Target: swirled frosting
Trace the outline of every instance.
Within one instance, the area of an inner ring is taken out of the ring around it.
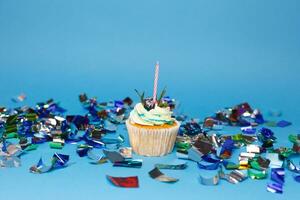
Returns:
[[[149,111],[145,109],[142,103],[137,103],[134,108],[131,112],[129,118],[130,122],[135,124],[151,126],[167,124],[173,124],[175,120],[176,119],[172,118],[172,113],[170,110],[170,108],[162,108],[156,105],[155,105],[154,109],[149,110]]]

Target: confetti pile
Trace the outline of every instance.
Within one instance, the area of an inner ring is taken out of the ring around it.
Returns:
[[[282,193],[286,175],[291,174],[296,182],[300,182],[300,167],[293,162],[292,158],[300,153],[300,134],[289,135],[290,147],[282,147],[276,148],[277,137],[270,127],[286,127],[292,123],[284,120],[274,121],[265,120],[262,113],[257,109],[252,109],[248,102],[220,110],[212,116],[206,117],[203,121],[192,119],[188,116],[176,112],[177,102],[169,97],[163,97],[164,102],[174,109],[174,117],[182,123],[177,138],[175,147],[177,158],[183,161],[179,164],[163,163],[157,163],[149,173],[149,177],[161,182],[175,183],[180,180],[175,177],[171,177],[160,171],[165,169],[178,170],[185,170],[188,166],[186,160],[194,161],[201,172],[208,170],[213,170],[217,173],[212,177],[200,176],[200,183],[204,185],[216,185],[221,181],[226,181],[233,184],[237,184],[248,179],[266,179],[270,176],[270,182],[266,185],[266,190],[273,193]],[[38,104],[34,107],[23,106],[12,109],[0,107],[0,168],[21,167],[21,157],[26,152],[36,150],[41,143],[49,143],[49,148],[61,149],[69,143],[77,144],[77,154],[81,157],[88,157],[91,164],[97,165],[111,162],[113,167],[119,167],[142,168],[143,160],[133,158],[132,148],[123,146],[124,136],[117,133],[118,126],[123,125],[133,107],[133,102],[131,98],[127,97],[122,100],[118,100],[107,102],[98,102],[96,98],[90,98],[85,94],[80,94],[79,101],[86,112],[86,115],[66,115],[67,111],[52,99]],[[44,164],[42,158],[34,165],[30,167],[29,172],[39,174],[68,167],[70,155],[55,153],[49,165]],[[139,187],[139,181],[138,176],[118,177],[107,175],[107,179],[114,185],[120,187],[132,188]],[[240,133],[232,135],[226,135],[220,133],[224,126],[234,126],[240,128]],[[24,101],[26,96],[23,94],[11,100],[16,103]],[[239,150],[238,161],[232,158],[233,152]],[[270,112],[270,116],[281,117],[281,112]],[[94,149],[102,149],[102,155]]]

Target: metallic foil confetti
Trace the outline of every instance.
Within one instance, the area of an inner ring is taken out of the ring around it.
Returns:
[[[270,129],[266,128],[263,128],[259,130],[259,132],[258,137],[259,141],[263,143],[262,147],[266,148],[270,148],[273,147],[273,143],[275,142],[277,138],[274,136],[274,132]]]
[[[247,180],[247,173],[246,175],[243,171],[239,170],[235,170],[231,171],[229,174],[225,174],[222,170],[220,173],[220,178],[224,179],[233,184],[236,184],[241,182],[245,180],[246,178]]]
[[[125,159],[120,153],[115,151],[111,151],[103,150],[103,152],[108,159],[109,160],[113,163],[117,162],[121,162],[125,160]]]
[[[77,150],[76,149],[77,154],[81,157],[87,156],[89,150],[90,151],[93,147],[88,145],[84,145],[80,144],[82,145],[78,145]]]
[[[283,161],[279,159],[279,155],[276,153],[267,153],[266,156],[267,159],[270,160],[270,163],[269,167],[272,168],[282,168],[283,162]]]
[[[296,166],[292,161],[288,159],[287,162],[287,166],[290,171],[300,174],[300,167]]]
[[[241,131],[245,134],[247,134],[251,135],[256,133],[256,128],[253,128],[252,126],[249,126],[245,127],[241,127]]]
[[[143,161],[140,159],[129,159],[131,160],[118,161],[114,162],[113,165],[115,167],[124,167],[137,168],[141,168],[142,166]]]
[[[283,120],[282,120],[278,122],[277,121],[277,126],[279,127],[283,127],[281,128],[289,126],[293,123]]]
[[[205,177],[200,175],[200,183],[203,185],[211,186],[216,185],[218,185],[220,178],[218,173],[217,175],[216,175],[212,177]]]
[[[161,172],[158,168],[155,167],[154,169],[149,172],[150,177],[161,182],[172,183],[176,182],[180,179],[174,178],[167,176]]]
[[[90,163],[95,165],[99,164],[103,164],[107,162],[108,162],[108,158],[107,158],[103,155],[94,153],[94,152],[91,148],[87,153],[87,157],[92,160]]]
[[[126,159],[131,159],[132,157],[132,148],[130,147],[123,147],[119,148],[119,153]]]
[[[258,157],[257,157],[251,160],[250,164],[251,168],[262,171],[267,170],[269,166],[270,162],[270,160],[262,157],[260,156]]]
[[[284,176],[285,178],[285,173],[284,168],[275,168],[271,169],[271,180],[275,182],[271,183],[270,182],[267,186],[267,191],[274,193],[283,193],[283,185],[285,181]]]
[[[271,170],[271,180],[275,181],[277,183],[282,185],[282,183],[283,185],[285,181],[284,177],[285,179],[285,173],[284,168],[274,168],[272,169]]]
[[[254,153],[259,154],[261,152],[261,148],[257,145],[253,144],[248,144],[246,147],[246,151],[249,153]]]
[[[187,168],[187,164],[185,163],[181,164],[172,164],[174,165],[168,164],[155,164],[155,167],[159,169],[167,169],[178,170],[182,170]]]
[[[205,164],[198,162],[197,163],[199,169],[211,170],[215,170],[219,168],[220,163],[214,163],[205,165]]]
[[[274,193],[281,193],[279,194],[283,193],[283,186],[282,184],[274,183],[269,183],[267,186],[267,191]]]
[[[248,176],[252,179],[263,179],[267,178],[267,173],[266,171],[262,171],[251,169],[249,169],[248,172]]]
[[[35,165],[29,168],[30,172],[39,174],[48,172],[54,170],[66,167],[68,166],[69,156],[64,154],[55,153],[52,158],[51,161],[51,165],[47,166],[43,163],[42,158],[40,158],[39,162]]]
[[[138,188],[139,186],[139,181],[137,176],[123,177],[115,177],[107,175],[108,176],[106,176],[109,181],[114,185],[119,187],[130,188]]]
[[[295,181],[299,183],[300,183],[300,175],[298,175],[294,174],[293,176]]]
[[[182,122],[176,142],[176,154],[179,158],[195,161],[200,169],[218,170],[217,175],[210,177],[200,176],[200,182],[205,185],[216,185],[222,179],[234,184],[241,182],[247,178],[247,174],[251,179],[263,179],[267,177],[267,169],[276,168],[271,170],[271,179],[273,183],[268,184],[267,189],[272,192],[281,193],[283,183],[282,174],[283,160],[287,161],[286,167],[293,173],[294,179],[300,183],[299,168],[291,161],[291,157],[300,153],[300,136],[296,134],[290,135],[289,140],[294,144],[292,148],[288,147],[272,148],[276,140],[275,133],[270,129],[256,127],[261,124],[272,127],[285,127],[292,124],[286,120],[266,121],[259,109],[252,109],[248,103],[242,103],[235,106],[221,109],[212,116],[206,117],[203,122],[174,111],[174,117]],[[138,168],[142,167],[142,160],[132,158],[132,147],[121,147],[125,141],[123,135],[118,134],[118,126],[123,124],[132,109],[133,101],[128,97],[122,100],[114,100],[100,103],[96,98],[90,98],[85,94],[80,94],[79,100],[86,112],[82,115],[65,115],[66,111],[60,104],[51,99],[45,102],[38,103],[33,107],[25,106],[12,109],[0,107],[0,167],[18,167],[21,163],[21,155],[37,148],[39,144],[46,143],[51,148],[60,149],[69,144],[77,144],[76,153],[81,157],[87,156],[92,164],[102,164],[110,160],[115,167],[127,167]],[[31,173],[43,173],[68,166],[70,156],[57,153],[53,155],[50,165],[45,165],[42,159],[35,165],[30,168]],[[152,178],[164,182],[175,182],[179,180],[165,175],[159,169],[185,169],[188,164],[166,164],[158,163],[149,174]],[[112,183],[121,187],[138,187],[138,180],[137,176],[129,177],[116,177],[106,176]],[[161,97],[158,102],[163,106],[168,106],[175,111],[178,103],[170,97]],[[242,133],[226,135],[221,130],[225,126],[239,126]],[[245,147],[247,152],[240,153],[238,162],[229,160],[236,149],[240,149]],[[153,105],[153,98],[142,98],[144,104],[149,110]],[[223,173],[223,166],[231,172]],[[256,145],[257,140],[262,143]],[[15,144],[8,141],[16,141]]]

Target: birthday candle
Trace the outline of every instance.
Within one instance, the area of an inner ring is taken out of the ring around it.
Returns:
[[[158,79],[159,75],[159,63],[158,60],[155,66],[155,74],[154,81],[153,96],[153,104],[157,103],[156,102],[157,92]]]

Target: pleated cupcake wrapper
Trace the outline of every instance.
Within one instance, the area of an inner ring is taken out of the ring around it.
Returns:
[[[129,136],[130,143],[132,148],[134,152],[140,155],[147,156],[161,156],[165,155],[169,153],[173,150],[180,124],[176,120],[176,126],[173,126],[169,128],[151,129],[150,129],[133,126],[127,119],[126,124]]]

